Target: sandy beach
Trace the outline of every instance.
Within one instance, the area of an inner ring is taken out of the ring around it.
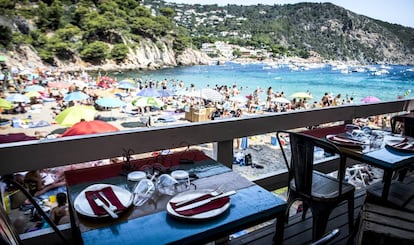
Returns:
[[[250,153],[254,163],[263,166],[263,168],[253,168],[249,166],[232,165],[234,170],[241,173],[250,179],[254,179],[270,172],[274,172],[285,168],[279,151],[275,150],[279,147],[271,144],[271,134],[248,137],[248,143],[249,147],[245,150],[235,149],[234,153],[241,152],[246,154]],[[106,121],[116,127],[121,131],[146,127],[145,123],[150,114],[154,122],[152,127],[179,124],[189,124],[190,122],[184,119],[184,113],[175,113],[173,108],[168,105],[167,110],[148,112],[142,115],[132,115],[122,112],[121,108],[116,108],[109,110],[97,111],[96,115],[103,119],[113,119]],[[49,123],[49,126],[31,128],[13,127],[12,124],[0,127],[0,134],[21,133],[31,136],[51,137],[47,135],[57,136],[65,131],[68,127],[57,124],[54,119],[55,115],[52,108],[56,107],[56,102],[46,102],[41,106],[36,106],[37,109],[29,110],[25,113],[13,114],[1,114],[2,119],[29,121],[33,122],[44,121]],[[211,157],[213,157],[213,145],[210,143],[192,147],[201,150]],[[157,120],[164,116],[173,117],[175,121],[169,122],[164,122]],[[148,153],[135,156],[137,158],[146,157],[152,153]]]

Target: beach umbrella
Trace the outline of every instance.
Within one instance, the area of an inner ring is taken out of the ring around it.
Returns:
[[[22,94],[18,93],[13,93],[15,94],[10,94],[10,95],[6,97],[6,100],[13,102],[29,102],[29,98],[27,97]]]
[[[136,82],[135,81],[129,78],[125,79],[124,79],[118,82],[118,84],[127,83],[134,84],[135,86]]]
[[[95,103],[99,105],[99,106],[111,108],[122,107],[126,105],[126,103],[122,101],[117,98],[109,97],[105,97],[107,98],[101,98],[95,101]]]
[[[158,97],[168,97],[173,96],[176,94],[172,91],[167,89],[161,89],[163,90],[158,90],[158,93],[161,95]]]
[[[46,89],[42,86],[38,85],[33,85],[29,86],[25,87],[26,88],[22,91],[27,92],[36,92],[43,91]]]
[[[94,120],[95,114],[96,114],[96,110],[91,106],[87,106],[80,105],[76,106],[73,106],[66,109],[56,116],[55,121],[59,124],[65,126],[71,126],[76,123],[82,121],[80,120],[90,121]]]
[[[68,94],[64,97],[64,101],[79,101],[84,100],[89,98],[89,95],[86,94],[80,91],[75,91],[77,92],[73,92]]]
[[[35,97],[37,98],[41,97],[41,94],[39,92],[35,91],[31,91],[24,94],[24,95],[29,98]]]
[[[209,88],[202,88],[204,89],[197,90],[193,92],[189,93],[189,96],[194,97],[196,97],[212,101],[221,101],[223,100],[223,96],[219,91]]]
[[[374,96],[368,96],[360,100],[363,102],[366,103],[376,103],[381,101],[380,99]]]
[[[119,83],[117,87],[123,89],[136,89],[137,87],[136,85],[128,82],[123,82],[125,83]]]
[[[160,97],[160,93],[155,89],[153,88],[145,88],[143,89],[136,94],[136,96],[153,97]]]
[[[291,101],[283,97],[277,97],[271,100],[276,103],[286,104],[290,104],[291,102]]]
[[[312,99],[313,97],[313,96],[306,92],[298,92],[291,95],[292,98],[301,98]]]
[[[113,132],[118,131],[120,130],[113,125],[109,123],[102,121],[98,120],[94,120],[92,121],[83,121],[75,123],[74,125],[69,128],[61,135],[62,137],[69,136],[79,135],[94,134],[98,133]]]
[[[14,108],[14,103],[13,105],[10,101],[0,98],[0,109],[3,109],[8,110]]]
[[[142,107],[151,106],[160,108],[160,107],[164,106],[164,103],[159,99],[155,97],[138,97],[132,101],[132,105]]]

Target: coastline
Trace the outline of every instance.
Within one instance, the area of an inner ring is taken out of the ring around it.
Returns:
[[[213,65],[222,64],[228,62],[232,62],[242,64],[250,64],[261,63],[269,65],[281,64],[304,65],[319,65],[328,64],[334,66],[342,65],[347,66],[389,65],[408,65],[406,64],[392,64],[377,62],[379,63],[364,63],[354,60],[343,61],[339,60],[328,60],[324,59],[319,56],[312,56],[306,59],[297,56],[277,58],[270,58],[261,60],[254,58],[233,58],[231,59],[223,57],[213,58],[206,58],[206,54],[201,55],[199,51],[188,58],[186,64],[159,64],[154,63],[148,64],[132,64],[127,62],[118,64],[114,62],[107,62],[103,64],[95,65],[85,62],[79,59],[67,63],[59,62],[58,66],[49,65],[42,62],[35,52],[29,48],[24,48],[24,52],[18,53],[10,52],[6,53],[0,52],[0,55],[5,56],[7,66],[11,68],[16,68],[20,70],[31,69],[38,69],[46,71],[77,72],[85,71],[88,72],[97,72],[101,71],[110,72],[122,72],[138,70],[143,71],[152,71],[167,68],[171,68],[185,66],[208,65]]]

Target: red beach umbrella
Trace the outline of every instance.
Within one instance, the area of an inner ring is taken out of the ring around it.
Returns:
[[[111,124],[103,121],[98,120],[94,120],[92,121],[82,121],[75,124],[71,127],[66,130],[61,136],[63,137],[68,136],[80,135],[93,134],[99,133],[112,132],[118,131],[120,130]]]

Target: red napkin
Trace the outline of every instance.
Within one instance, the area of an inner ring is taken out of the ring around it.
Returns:
[[[391,145],[395,148],[403,150],[412,150],[414,149],[414,145],[409,143],[407,138],[405,138],[405,139],[398,143],[393,145]]]
[[[180,211],[178,211],[175,209],[185,206],[185,205],[182,205],[177,207],[176,203],[174,203],[170,202],[171,207],[173,208],[175,212],[181,215],[186,216],[190,216],[217,209],[222,207],[229,202],[230,198],[227,196],[212,201],[201,206],[192,209]],[[190,202],[186,203],[186,205],[199,201],[212,197],[209,193],[198,198],[193,200]]]
[[[106,201],[98,192],[102,192],[105,196],[112,204],[118,208],[114,212],[125,210],[126,208],[120,201],[110,186],[98,190],[92,191],[87,191],[86,190],[85,195],[95,215],[106,215],[107,213],[104,208],[101,207],[96,204],[93,197],[94,193],[105,205],[109,206],[109,205]]]

